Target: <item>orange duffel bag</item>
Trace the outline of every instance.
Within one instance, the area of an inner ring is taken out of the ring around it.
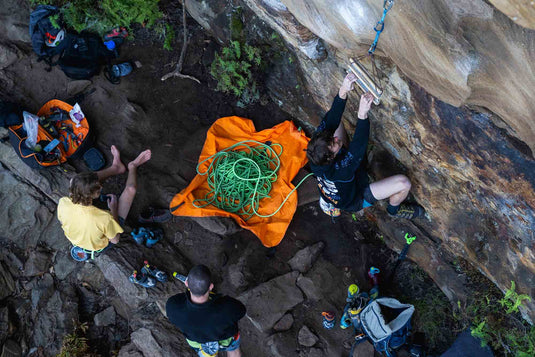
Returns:
[[[90,135],[88,120],[84,116],[78,124],[71,120],[69,113],[74,107],[60,100],[52,100],[48,102],[38,111],[37,116],[47,118],[53,115],[60,119],[50,122],[48,130],[38,124],[37,139],[37,143],[42,150],[37,151],[30,148],[26,145],[27,134],[22,125],[9,126],[10,141],[16,152],[25,164],[33,168],[39,168],[53,166],[63,163],[69,158],[77,158],[84,154],[93,145]],[[50,147],[48,153],[43,149]]]

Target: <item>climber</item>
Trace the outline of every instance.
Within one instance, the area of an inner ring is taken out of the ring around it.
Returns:
[[[212,293],[213,286],[210,270],[205,265],[197,265],[191,269],[184,283],[188,288],[188,292],[175,295],[169,298],[166,304],[166,314],[170,321],[180,329],[185,336],[188,343],[201,357],[217,356],[218,351],[226,351],[228,357],[241,357],[240,347],[240,334],[238,328],[238,321],[246,314],[246,308],[241,302],[233,298]]]
[[[110,211],[102,210],[92,205],[92,200],[101,197],[102,184],[107,178],[124,173],[126,169],[120,158],[120,151],[113,145],[111,149],[113,161],[111,166],[98,172],[79,173],[70,180],[69,197],[64,197],[59,200],[57,211],[58,218],[66,236],[73,245],[71,255],[75,260],[82,261],[87,260],[90,253],[93,258],[95,253],[99,253],[110,247],[109,243],[117,244],[126,218],[131,207],[136,191],[137,184],[136,172],[138,167],[151,159],[151,150],[146,150],[139,154],[137,158],[128,164],[128,176],[125,188],[118,200],[114,194],[103,195],[107,202]]]
[[[411,219],[424,215],[424,210],[421,206],[414,204],[401,204],[407,196],[411,187],[409,179],[403,175],[395,175],[369,184],[367,171],[363,163],[368,143],[370,127],[368,115],[374,97],[369,93],[362,95],[359,106],[357,123],[352,141],[348,144],[345,130],[341,120],[345,107],[347,96],[357,78],[351,73],[346,76],[332,105],[314,134],[307,147],[307,156],[311,164],[312,171],[316,175],[320,194],[320,206],[326,214],[335,217],[340,215],[340,210],[353,211],[359,211],[372,205],[379,200],[389,199],[387,211],[391,216]]]

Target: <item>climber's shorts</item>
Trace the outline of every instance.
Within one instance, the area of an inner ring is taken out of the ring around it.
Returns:
[[[188,343],[197,353],[199,357],[212,357],[217,356],[219,351],[233,351],[237,350],[240,346],[241,339],[239,331],[236,335],[227,339],[219,341],[200,343],[186,339]]]

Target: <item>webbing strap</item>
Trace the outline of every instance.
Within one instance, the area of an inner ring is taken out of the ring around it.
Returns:
[[[374,28],[375,32],[376,30],[376,35],[374,40],[368,51],[369,54],[372,55],[376,49],[377,45],[380,35],[384,29],[384,21],[386,16],[388,12],[392,7],[394,3],[394,0],[384,0],[383,9],[383,13],[381,18],[377,23]]]

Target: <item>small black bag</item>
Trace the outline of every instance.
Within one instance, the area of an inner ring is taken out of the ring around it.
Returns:
[[[102,41],[99,37],[91,34],[83,33],[79,35],[68,34],[66,39],[67,43],[66,48],[59,58],[58,63],[63,72],[70,78],[78,80],[83,79],[88,79],[99,73],[102,65],[113,53],[107,50]]]

